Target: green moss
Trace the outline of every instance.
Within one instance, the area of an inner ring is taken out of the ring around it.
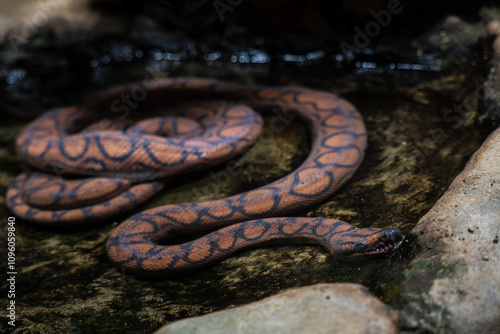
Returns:
[[[437,278],[456,277],[457,275],[460,276],[466,273],[467,270],[463,262],[458,261],[453,263],[448,263],[440,267],[437,272],[436,275]]]
[[[383,295],[381,296],[381,300],[385,303],[389,304],[395,301],[401,294],[403,290],[403,286],[399,284],[393,284],[393,285],[382,283],[380,286],[381,290],[383,291]]]
[[[411,269],[415,270],[432,269],[434,268],[436,264],[433,262],[422,262],[420,263],[416,263],[412,264]]]

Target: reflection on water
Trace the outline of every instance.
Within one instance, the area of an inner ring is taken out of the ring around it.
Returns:
[[[0,70],[0,89],[8,98],[9,103],[22,105],[39,100],[41,96],[48,96],[55,92],[60,92],[76,86],[106,85],[117,78],[125,79],[131,68],[146,69],[158,74],[176,70],[182,71],[182,65],[195,64],[209,68],[226,68],[236,72],[274,76],[297,70],[329,75],[353,74],[364,78],[373,77],[384,80],[383,76],[398,77],[407,77],[413,74],[424,75],[440,75],[443,69],[439,60],[443,57],[438,53],[423,53],[419,48],[381,48],[377,49],[365,48],[359,54],[340,53],[334,47],[302,53],[270,50],[263,47],[242,47],[228,46],[224,49],[217,50],[200,43],[182,40],[164,43],[160,46],[143,43],[135,44],[129,41],[101,40],[79,50],[59,50],[52,52],[37,52],[26,54],[2,55]],[[39,113],[35,104],[34,109],[30,108],[31,115]],[[4,106],[4,112],[19,113]]]

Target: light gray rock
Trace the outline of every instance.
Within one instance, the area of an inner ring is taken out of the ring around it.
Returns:
[[[75,29],[89,28],[95,25],[99,18],[98,12],[90,10],[90,0],[36,0],[27,2],[22,1],[10,2],[2,2],[0,5],[0,44],[7,40],[11,43],[25,43],[38,29],[45,28],[49,28],[53,32],[59,35]]]
[[[406,274],[407,279],[401,299],[403,327],[424,329],[439,333],[500,333],[500,133],[500,129],[496,129],[471,158],[463,172],[457,177],[443,196],[428,213],[418,223],[414,230],[417,234],[419,244],[424,250],[411,262]]]
[[[359,284],[339,283],[337,284],[321,284],[289,290],[250,304],[197,317],[181,320],[165,326],[158,330],[155,334],[207,334],[211,333],[222,334],[242,334],[251,333],[266,334],[295,333],[299,334],[342,333],[397,333],[398,315],[374,296],[369,293],[366,288]]]

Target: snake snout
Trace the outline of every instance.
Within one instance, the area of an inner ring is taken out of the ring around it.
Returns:
[[[384,254],[389,252],[397,248],[401,244],[404,239],[404,235],[396,228],[387,228],[384,232],[378,239],[376,243],[364,251],[366,255]]]
[[[395,247],[399,246],[399,245],[404,239],[404,235],[396,228],[390,228],[386,229],[384,234],[381,238],[381,240],[390,243]]]

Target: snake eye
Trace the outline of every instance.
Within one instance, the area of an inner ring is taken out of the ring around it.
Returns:
[[[366,245],[359,243],[360,244],[356,244],[356,252],[362,253],[366,251],[367,248]]]

